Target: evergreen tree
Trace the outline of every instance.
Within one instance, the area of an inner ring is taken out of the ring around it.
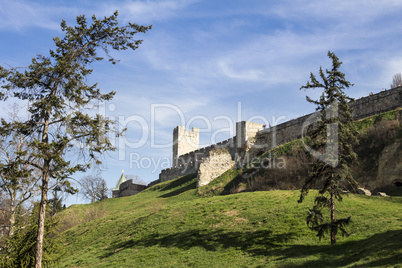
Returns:
[[[34,267],[35,263],[35,249],[38,225],[37,222],[39,211],[39,204],[36,203],[28,219],[28,222],[23,223],[21,222],[17,222],[16,227],[16,232],[5,240],[5,246],[2,248],[0,256],[0,267],[10,268],[19,267]],[[56,232],[58,221],[53,217],[48,217],[45,222],[44,229],[43,265],[50,267],[57,261],[57,251],[60,249],[56,242],[49,238]]]
[[[345,185],[353,189],[357,189],[357,182],[352,178],[350,167],[355,163],[357,156],[353,149],[353,145],[357,143],[357,132],[354,126],[351,111],[348,105],[348,101],[351,100],[343,91],[353,85],[345,79],[345,76],[339,69],[342,63],[334,53],[328,51],[328,57],[332,59],[332,69],[324,71],[320,68],[319,75],[322,81],[317,80],[312,72],[310,78],[306,85],[301,87],[301,89],[314,89],[319,88],[324,89],[319,100],[312,100],[309,96],[306,101],[316,104],[319,117],[316,123],[316,127],[312,132],[310,136],[312,144],[310,152],[319,159],[313,165],[308,177],[301,191],[299,202],[300,204],[311,188],[321,186],[313,208],[309,211],[307,219],[307,224],[311,229],[315,230],[320,238],[326,233],[330,233],[331,244],[335,244],[338,231],[339,229],[343,235],[348,235],[344,227],[350,223],[350,217],[337,220],[335,214],[336,210],[335,201],[342,201],[342,196]],[[322,212],[322,208],[329,208],[330,212],[330,221],[327,223],[323,223],[324,219]]]
[[[63,210],[62,199],[62,197],[57,193],[61,192],[61,188],[56,186],[53,190],[52,192],[53,194],[53,198],[49,199],[49,212],[51,216],[55,216],[54,215],[62,210]]]
[[[29,117],[26,121],[16,120],[9,122],[2,120],[0,127],[0,132],[4,135],[10,134],[13,130],[30,137],[27,150],[20,153],[29,153],[29,158],[26,162],[39,171],[41,182],[41,200],[39,208],[36,248],[35,267],[41,267],[46,205],[48,201],[49,182],[54,179],[60,187],[72,190],[69,179],[76,171],[86,171],[93,163],[97,164],[101,163],[99,157],[103,152],[115,149],[106,135],[113,129],[111,121],[106,119],[101,115],[87,112],[88,108],[98,105],[98,102],[111,100],[116,92],[102,93],[96,84],[87,84],[88,76],[94,71],[88,68],[91,63],[103,60],[102,56],[98,55],[99,49],[104,51],[106,57],[114,64],[118,61],[108,53],[110,48],[116,50],[137,49],[143,40],[134,40],[134,35],[147,32],[151,27],[142,26],[132,23],[120,27],[117,19],[118,15],[117,10],[112,16],[99,19],[94,16],[89,24],[85,16],[78,16],[76,20],[77,26],[68,26],[63,19],[61,28],[65,35],[61,38],[54,38],[56,49],[51,51],[49,56],[40,55],[32,59],[32,64],[21,73],[18,68],[6,69],[0,65],[0,86],[3,90],[0,94],[0,99],[6,99],[12,97],[29,102]],[[82,150],[79,155],[84,155],[77,164],[68,160],[67,154],[78,148]]]

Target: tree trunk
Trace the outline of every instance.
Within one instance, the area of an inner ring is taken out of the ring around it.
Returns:
[[[335,214],[335,199],[334,194],[332,189],[331,191],[330,207],[331,213],[331,245],[335,244],[336,242],[336,233],[337,229],[335,225],[334,226],[335,219],[336,221]]]
[[[40,201],[39,212],[38,229],[36,245],[35,268],[41,268],[42,266],[43,245],[44,237],[45,216],[46,212],[46,207],[48,199],[47,194],[48,190],[49,172],[50,165],[49,161],[45,161],[44,166],[44,171],[42,179],[41,202]]]
[[[13,235],[15,231],[15,209],[11,208],[11,213],[9,221],[10,223],[9,227],[9,231],[8,235],[9,237]]]
[[[44,159],[42,173],[42,181],[41,196],[41,200],[39,210],[38,229],[36,245],[35,268],[41,268],[42,266],[43,247],[44,235],[44,231],[46,211],[46,207],[48,199],[48,196],[47,196],[50,171],[50,165],[51,159],[48,157]],[[49,140],[48,139],[49,117],[49,112],[45,121],[42,136],[42,143],[48,144]],[[43,153],[45,156],[48,152],[44,151]]]
[[[13,235],[15,231],[15,227],[16,213],[16,200],[15,202],[16,196],[16,191],[11,197],[10,217],[9,222],[10,222],[9,229],[9,237]]]

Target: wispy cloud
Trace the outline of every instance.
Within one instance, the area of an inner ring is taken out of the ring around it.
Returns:
[[[116,3],[111,3],[108,1],[100,1],[96,4],[83,6],[83,3],[71,1],[67,4],[63,4],[51,2],[50,3],[21,0],[16,0],[12,1],[4,0],[0,0],[0,29],[13,30],[19,31],[25,29],[34,27],[55,30],[60,30],[60,19],[74,19],[75,16],[83,14],[90,16],[94,14],[98,16],[110,16],[114,11],[119,10],[120,14],[120,18],[123,22],[132,21],[139,23],[148,23],[150,24],[177,16],[177,11],[184,9],[184,8],[198,0],[172,0],[150,1],[127,1]]]
[[[177,17],[178,13],[176,12],[185,8],[189,5],[199,0],[170,0],[150,1],[126,1],[118,4],[114,3],[102,3],[100,12],[108,14],[118,9],[124,21],[131,21],[133,20],[140,23],[149,23],[151,24],[159,21],[168,19],[173,17]]]
[[[301,20],[305,21],[312,20],[322,20],[322,22],[343,19],[352,19],[357,22],[362,23],[380,18],[384,18],[384,15],[397,14],[399,9],[402,7],[402,2],[397,0],[369,1],[358,1],[338,0],[320,1],[298,0],[288,0],[286,1],[281,1],[281,3],[276,5],[268,11],[260,10],[259,12],[271,15],[275,14],[283,18],[294,20]]]
[[[245,69],[244,67],[240,70],[235,70],[233,66],[233,62],[229,59],[225,60],[227,61],[222,60],[218,62],[218,65],[220,69],[222,74],[227,77],[232,79],[249,80],[256,81],[265,80],[266,78],[264,71],[257,69]]]
[[[15,30],[19,31],[35,27],[54,30],[59,30],[61,18],[65,17],[69,14],[77,14],[77,9],[71,7],[46,5],[46,6],[36,2],[32,2],[17,0],[12,1],[0,0],[0,30]]]

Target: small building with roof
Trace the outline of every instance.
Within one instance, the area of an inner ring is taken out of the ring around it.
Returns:
[[[134,195],[146,189],[147,187],[146,185],[136,184],[132,182],[132,179],[126,180],[125,176],[124,175],[124,170],[122,170],[122,174],[119,179],[115,187],[113,188],[112,193],[112,197],[115,198],[121,197]]]

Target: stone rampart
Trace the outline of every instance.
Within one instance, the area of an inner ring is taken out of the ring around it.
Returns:
[[[304,134],[309,131],[310,126],[306,125],[307,120],[317,113],[312,113],[283,123],[276,126],[265,129],[257,133],[256,138],[256,142],[253,146],[252,154],[257,156],[260,152],[264,152],[282,144],[301,138],[303,132]],[[402,106],[402,86],[391,90],[387,90],[370,96],[361,98],[350,102],[349,105],[352,109],[352,115],[355,120],[358,120],[373,115],[396,109]]]
[[[210,151],[215,148],[223,148],[227,150],[234,160],[236,152],[235,142],[235,138],[230,138],[230,139],[220,142],[216,144],[205,147],[179,156],[176,161],[173,161],[173,167],[168,169],[162,170],[159,176],[159,181],[161,182],[169,180],[178,177],[198,172],[199,166],[202,160],[207,157]]]
[[[227,149],[233,160],[244,157],[246,152],[250,155],[246,155],[249,159],[275,147],[302,137],[302,133],[308,132],[310,128],[315,126],[306,124],[309,118],[313,117],[316,113],[312,113],[283,123],[275,126],[266,128],[262,125],[245,121],[236,123],[236,136],[223,142],[206,147],[178,156],[176,163],[174,163],[172,168],[163,170],[159,176],[159,182],[164,181],[185,175],[198,172],[200,163],[203,159],[207,157],[210,150],[217,147]],[[352,114],[355,120],[369,116],[398,108],[402,106],[402,87],[382,91],[378,93],[352,101],[349,104],[353,110]]]
[[[146,189],[147,187],[146,185],[136,184],[132,182],[132,179],[128,179],[130,180],[125,181],[119,185],[119,190],[114,190],[113,193],[113,197],[115,198],[120,197],[131,196],[136,194]]]
[[[263,130],[257,133],[255,138],[256,142],[251,147],[251,149],[253,156],[257,155],[266,151],[274,148],[280,145],[296,139],[301,138],[302,134],[302,129],[303,125],[309,117],[314,114],[309,114],[286,122]],[[309,131],[306,128],[305,132]]]
[[[354,110],[352,113],[355,120],[362,119],[362,118],[392,110],[401,107],[402,99],[402,87],[398,87],[393,89],[382,91],[376,94],[358,99],[349,103],[350,107]]]
[[[220,149],[216,148],[209,151],[208,156],[202,160],[199,167],[197,177],[197,187],[200,187],[206,185],[229,169],[233,168],[235,161],[232,160],[232,157],[226,149]]]

